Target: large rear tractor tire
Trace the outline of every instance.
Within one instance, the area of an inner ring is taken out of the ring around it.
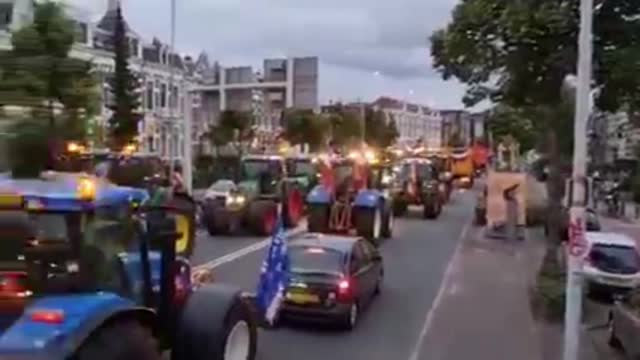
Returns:
[[[328,205],[310,205],[308,211],[308,231],[316,233],[327,233],[329,229],[329,217],[330,209]]]
[[[258,335],[257,328],[258,323],[248,299],[243,299],[239,291],[228,286],[220,285],[208,285],[199,289],[191,296],[182,313],[173,351],[173,359],[208,360],[255,360],[257,348]]]
[[[152,336],[151,331],[136,320],[124,320],[108,324],[98,330],[88,338],[86,342],[80,347],[73,359],[80,360],[160,360],[161,356],[156,343],[156,339]]]
[[[357,234],[365,238],[375,245],[378,245],[380,239],[381,239],[383,224],[382,225],[383,219],[382,212],[379,206],[374,207],[376,208],[357,208],[355,212],[355,222]]]
[[[252,229],[257,235],[266,236],[272,235],[277,225],[278,209],[276,202],[269,200],[257,200],[250,205],[249,212],[249,223]]]

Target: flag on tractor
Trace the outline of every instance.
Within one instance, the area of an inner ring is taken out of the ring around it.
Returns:
[[[256,300],[258,309],[269,324],[272,324],[277,317],[282,302],[284,297],[284,293],[289,280],[289,258],[286,243],[284,225],[282,220],[282,216],[279,216],[278,223],[275,229],[266,257],[263,262],[259,282],[257,288]]]

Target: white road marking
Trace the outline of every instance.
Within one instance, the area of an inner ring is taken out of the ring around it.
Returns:
[[[464,228],[458,240],[458,243],[444,273],[437,295],[426,314],[424,323],[410,356],[409,356],[408,360],[419,360],[421,348],[428,331],[430,329],[435,311],[439,306],[445,295],[447,287],[451,281],[451,278],[454,272],[454,268],[456,261],[468,232],[470,226],[469,222]]]
[[[203,264],[195,266],[193,269],[195,270],[208,269],[213,269],[218,267],[224,264],[234,261],[242,257],[259,250],[264,248],[268,246],[271,240],[271,237],[267,237],[267,238],[258,242],[230,253],[209,261]],[[286,237],[290,237],[298,234],[306,230],[306,224],[302,224],[297,227],[286,232]]]

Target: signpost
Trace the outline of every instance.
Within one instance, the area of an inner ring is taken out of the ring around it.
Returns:
[[[590,92],[592,57],[592,36],[593,0],[581,0],[581,11],[579,41],[578,46],[579,50],[578,54],[576,94],[576,104],[574,128],[574,146],[572,199],[570,215],[571,219],[569,247],[567,252],[568,258],[568,271],[566,287],[566,298],[564,344],[563,360],[578,360],[578,355],[582,309],[582,292],[583,280],[581,272],[582,268],[582,259],[586,250],[584,222],[586,196],[585,177],[586,179],[587,134],[586,127],[590,111]]]

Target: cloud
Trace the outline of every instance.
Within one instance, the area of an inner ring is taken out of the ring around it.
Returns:
[[[382,94],[389,87],[388,92],[398,92],[401,87],[420,89],[421,93],[437,102],[460,105],[461,89],[460,84],[446,83],[431,69],[427,38],[432,31],[446,23],[457,0],[268,0],[177,0],[177,49],[195,52],[205,49],[212,58],[231,65],[259,65],[263,58],[275,56],[319,56],[321,63],[321,96],[328,99],[337,93],[344,97],[345,88],[352,92],[349,96],[366,98]],[[123,0],[125,15],[130,25],[139,33],[149,37],[157,36],[167,42],[170,32],[170,0]],[[374,94],[358,82],[373,77],[373,73],[381,73],[385,86],[372,86],[380,93]],[[66,0],[89,8],[98,13],[106,7],[106,0]]]

